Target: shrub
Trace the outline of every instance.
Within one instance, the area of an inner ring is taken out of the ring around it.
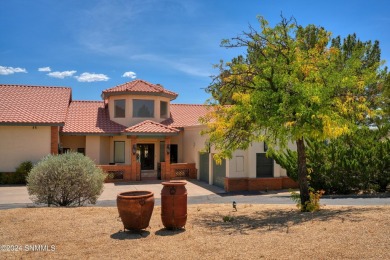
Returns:
[[[30,161],[26,161],[22,163],[16,168],[16,172],[4,173],[0,173],[0,184],[26,184],[26,178],[28,174],[31,170],[33,166],[32,162]]]
[[[26,162],[22,162],[16,169],[16,174],[18,177],[20,185],[21,184],[26,184],[26,180],[27,176],[33,167],[33,165],[31,161],[24,161]]]
[[[305,206],[301,204],[300,194],[293,191],[291,193],[291,199],[295,202],[296,202],[297,207],[303,212],[308,211],[308,212],[312,212],[319,211],[320,209],[320,200],[325,191],[323,190],[314,191],[314,189],[310,187],[309,192],[310,200],[306,202]]]
[[[27,188],[32,200],[36,203],[44,203],[49,205],[62,206],[80,206],[87,202],[95,204],[97,199],[103,190],[103,183],[105,176],[102,170],[96,166],[92,160],[79,153],[66,153],[59,155],[49,155],[44,158],[36,165],[32,169],[27,178]]]
[[[358,191],[385,191],[390,182],[390,140],[387,129],[369,130],[371,129],[361,128],[352,135],[343,136],[335,140],[328,142],[316,142],[305,139],[307,148],[306,153],[307,159],[308,177],[310,186],[316,190],[324,190],[329,194],[335,193],[340,194],[346,194]],[[271,155],[277,163],[287,170],[288,176],[297,181],[297,152],[288,150],[280,152],[272,151]]]

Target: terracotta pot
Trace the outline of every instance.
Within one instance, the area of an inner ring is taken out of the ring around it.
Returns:
[[[154,193],[149,191],[129,191],[117,194],[117,206],[119,214],[124,226],[124,229],[133,230],[140,230],[149,227],[149,224],[153,210],[154,204]]]
[[[161,192],[161,218],[164,226],[168,229],[175,229],[184,227],[186,223],[187,217],[187,191],[185,187],[186,182],[182,181],[170,181],[168,182],[162,182],[163,188]]]

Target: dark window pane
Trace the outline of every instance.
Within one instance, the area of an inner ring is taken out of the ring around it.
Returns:
[[[160,104],[160,117],[165,118],[169,117],[168,116],[168,103],[163,101],[161,101]]]
[[[154,101],[152,100],[140,100],[134,99],[133,102],[133,117],[137,117],[150,118],[154,117]]]
[[[115,108],[114,115],[115,118],[124,118],[125,116],[125,100],[123,99],[121,100],[115,100],[114,103]]]
[[[85,148],[77,148],[77,152],[82,154],[85,155]]]

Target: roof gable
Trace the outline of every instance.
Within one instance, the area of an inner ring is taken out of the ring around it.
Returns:
[[[155,122],[150,120],[146,120],[142,122],[133,126],[129,127],[123,131],[129,135],[133,134],[137,135],[144,134],[152,134],[175,135],[181,132],[177,129],[161,124]]]
[[[50,125],[63,125],[65,121],[68,106],[71,99],[71,89],[66,87],[26,86],[28,85],[0,85],[0,124],[23,125],[27,124]]]
[[[103,97],[105,100],[108,96],[128,93],[137,94],[148,94],[164,96],[168,97],[172,100],[176,98],[178,95],[177,93],[167,90],[162,86],[158,84],[153,84],[143,80],[138,79],[133,81],[122,84],[112,88],[107,89],[102,92]]]

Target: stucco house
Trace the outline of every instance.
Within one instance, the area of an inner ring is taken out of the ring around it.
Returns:
[[[66,87],[27,86],[17,85],[0,85],[0,172],[13,172],[20,163],[27,160],[36,162],[49,153],[55,154],[72,150],[85,154],[106,171],[111,173],[112,181],[135,181],[160,178],[164,180],[179,178],[192,178],[225,188],[226,191],[247,190],[269,190],[296,187],[296,183],[286,176],[286,171],[265,155],[264,143],[255,143],[248,150],[235,152],[232,159],[225,160],[218,166],[212,158],[214,151],[212,146],[205,153],[205,144],[207,137],[199,134],[206,126],[199,124],[199,118],[207,113],[208,109],[207,105],[173,104],[178,94],[168,90],[158,84],[154,84],[141,80],[135,80],[102,91],[102,101],[72,101],[71,89]]]

